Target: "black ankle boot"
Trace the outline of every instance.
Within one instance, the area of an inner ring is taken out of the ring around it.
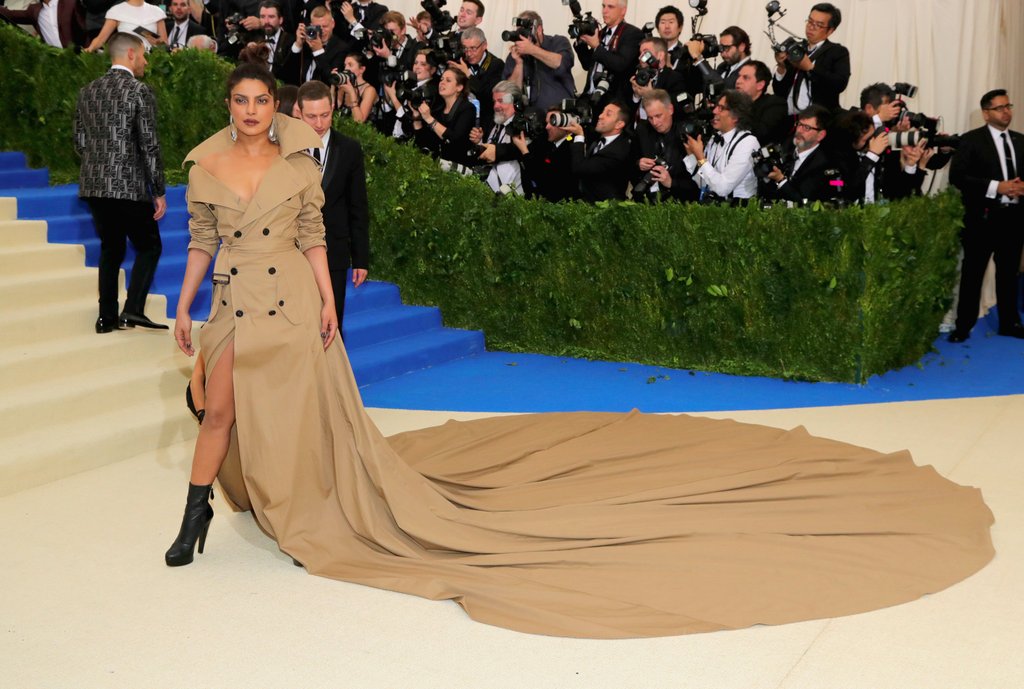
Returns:
[[[176,539],[165,555],[165,561],[167,565],[172,567],[190,564],[194,558],[193,553],[198,541],[198,553],[203,553],[207,532],[214,513],[208,501],[213,497],[212,485],[196,485],[189,483],[187,500],[180,530]]]

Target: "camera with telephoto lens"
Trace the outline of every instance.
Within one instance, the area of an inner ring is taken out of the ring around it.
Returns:
[[[561,112],[553,112],[549,114],[548,120],[551,125],[557,127],[566,127],[573,123],[577,123],[584,127],[589,126],[593,121],[593,107],[591,101],[584,99],[563,99],[560,104],[560,108]]]
[[[536,139],[545,132],[545,122],[542,116],[537,112],[533,110],[523,110],[517,104],[515,116],[506,124],[506,130],[510,138],[522,134],[528,139]]]
[[[897,132],[893,131],[889,132],[890,148],[894,150],[900,150],[905,147],[915,146],[923,139],[927,139],[927,148],[944,148],[957,149],[961,139],[960,135],[939,135],[932,130],[919,129]]]
[[[535,34],[536,24],[532,19],[518,17],[514,19],[514,29],[511,31],[503,31],[501,35],[502,40],[506,42],[516,42],[521,39],[528,39],[532,40]]]
[[[718,37],[713,34],[694,34],[690,40],[704,42],[704,47],[702,53],[703,59],[710,59],[718,57],[721,52],[721,48],[718,42]]]
[[[773,143],[760,148],[752,152],[753,168],[756,176],[762,180],[767,180],[774,168],[782,170],[786,167],[787,157],[782,146]]]
[[[357,78],[355,74],[348,70],[344,70],[346,71],[332,72],[329,76],[330,85],[341,86],[347,84],[356,84]]]
[[[236,44],[240,39],[241,26],[244,19],[243,15],[239,12],[236,12],[225,19],[225,24],[228,28],[226,35],[227,42],[232,45]]]
[[[570,7],[573,19],[569,26],[567,32],[570,39],[578,40],[583,36],[587,36],[595,34],[600,30],[600,23],[593,17],[592,12],[583,13],[580,4],[577,0],[562,0],[562,4]]]
[[[667,167],[667,162],[659,155],[654,158],[654,162],[652,168],[641,179],[638,183],[634,185],[632,190],[634,197],[645,195],[649,193],[654,183],[653,172],[655,167]]]
[[[421,7],[430,14],[433,29],[438,33],[446,33],[451,30],[456,21],[450,13],[441,9],[447,4],[447,0],[422,0]]]
[[[893,90],[896,95],[911,98],[916,97],[918,90],[918,86],[903,82],[898,82],[893,85]]]
[[[640,67],[635,74],[635,78],[637,85],[642,87],[646,86],[652,82],[658,74],[659,70],[657,58],[649,51],[644,51],[639,58]]]
[[[602,99],[606,95],[610,88],[610,82],[608,77],[604,74],[600,74],[595,77],[594,89],[590,96],[591,100],[596,103]]]

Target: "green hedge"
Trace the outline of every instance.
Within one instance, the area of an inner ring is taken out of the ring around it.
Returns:
[[[362,142],[366,155],[372,217],[372,276],[398,282],[407,302],[441,306],[447,325],[485,330],[490,348],[641,362],[678,367],[800,379],[863,382],[868,376],[912,363],[929,350],[949,301],[956,274],[957,236],[962,210],[956,194],[844,210],[666,205],[551,203],[495,196],[477,180],[441,172],[429,158],[366,127],[346,121],[340,127]],[[33,164],[49,166],[57,179],[74,179],[78,170],[70,144],[70,120],[77,88],[106,68],[101,57],[52,52],[35,43],[28,58],[25,40],[0,26],[0,58],[6,66],[1,107],[2,147],[28,151]],[[222,83],[229,67],[209,55],[192,52],[154,56],[147,80],[158,94],[161,134],[170,177],[190,147],[224,124]],[[14,62],[22,101],[12,105],[7,74]],[[43,132],[33,123],[41,117],[51,124]]]

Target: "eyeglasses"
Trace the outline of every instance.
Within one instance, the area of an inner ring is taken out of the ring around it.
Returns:
[[[1014,107],[1013,104],[1006,104],[998,106],[983,108],[987,111],[1004,112],[1009,111],[1013,111]]]
[[[802,123],[798,123],[796,126],[796,129],[806,131],[822,131],[823,128],[817,127]]]
[[[827,29],[830,24],[813,20],[809,16],[806,21],[806,25],[817,29],[822,30]]]
[[[473,45],[463,44],[463,48],[465,52],[476,52],[482,48],[483,44],[482,43],[477,45]]]
[[[721,104],[716,104],[713,109],[713,110],[717,110],[725,112],[729,111],[730,109],[727,104],[723,104],[719,103]]]
[[[731,44],[729,44],[719,43],[720,50],[723,52],[736,47],[735,45]]]

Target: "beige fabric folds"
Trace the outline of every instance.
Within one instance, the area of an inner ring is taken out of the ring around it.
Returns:
[[[844,615],[909,601],[947,587],[983,567],[994,555],[989,533],[993,518],[977,490],[952,483],[904,453],[885,454],[788,430],[683,416],[593,413],[528,415],[455,423],[385,439],[367,417],[340,339],[324,353],[319,336],[319,296],[298,244],[316,245],[301,234],[317,203],[316,194],[297,191],[272,204],[283,185],[264,183],[248,209],[219,203],[217,181],[207,174],[194,174],[189,192],[195,246],[224,241],[216,271],[232,274],[230,285],[217,287],[215,308],[199,339],[212,371],[225,344],[234,342],[237,446],[219,477],[233,504],[251,509],[264,530],[314,574],[437,599],[454,599],[476,620],[525,632],[599,638],[669,635]],[[300,152],[281,165],[313,173]],[[272,314],[271,298],[285,302],[285,311]],[[283,154],[292,135],[282,129]]]

